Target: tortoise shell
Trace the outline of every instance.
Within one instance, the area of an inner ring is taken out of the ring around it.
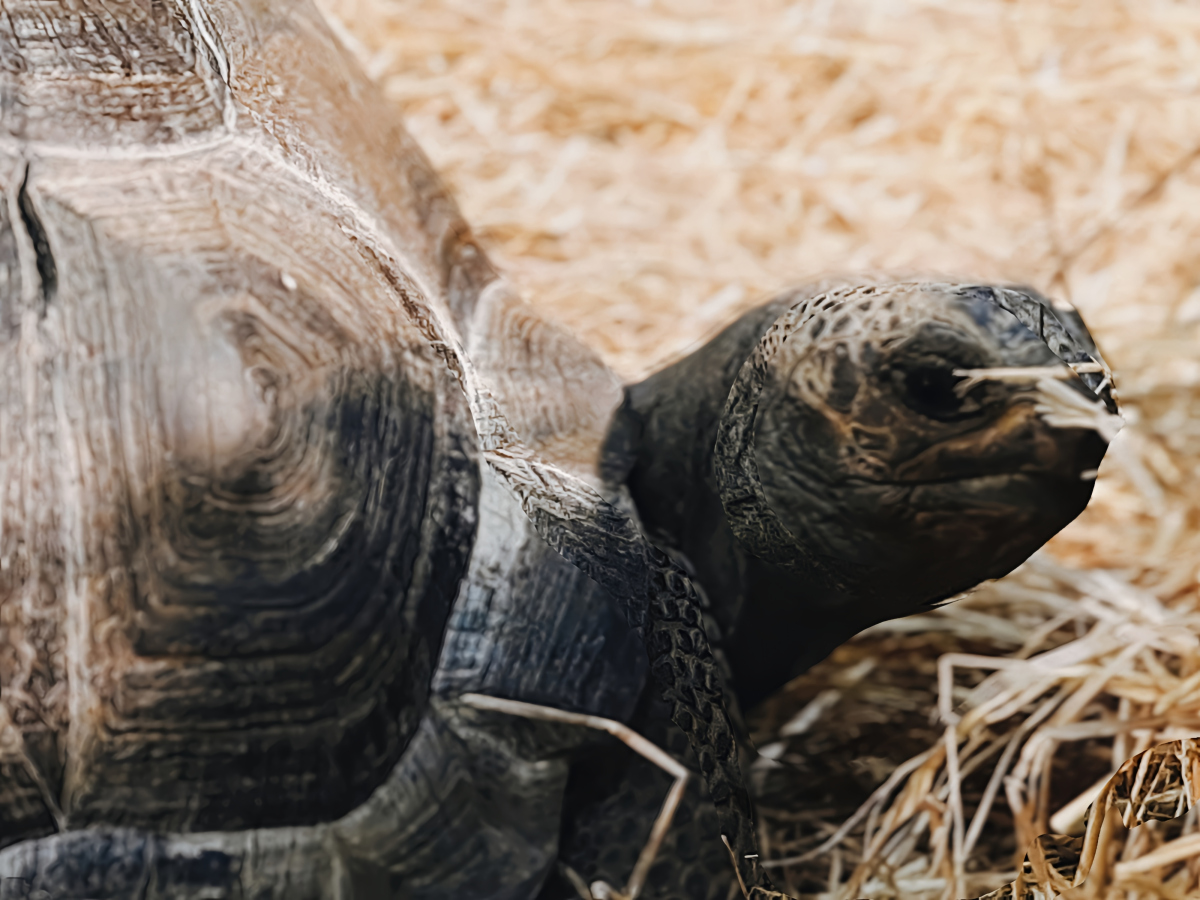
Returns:
[[[745,883],[765,895],[720,660],[748,703],[861,628],[1010,570],[1086,505],[1103,443],[1088,426],[1054,427],[1037,410],[1037,381],[984,383],[960,393],[958,368],[1019,367],[1064,380],[1098,411],[1111,401],[1107,382],[1067,366],[1103,365],[1092,343],[1034,292],[965,284],[825,285],[788,293],[749,314],[695,355],[627,391],[592,351],[532,312],[491,265],[428,162],[310,4],[270,0],[87,2],[0,0],[0,847],[0,872],[29,897],[534,898],[570,844],[561,834],[617,827],[569,800],[568,776],[587,777],[589,737],[573,729],[478,712],[456,698],[477,691],[620,719],[686,739]],[[771,643],[772,634],[801,634],[800,651]],[[930,569],[930,555],[951,547],[955,565]],[[613,845],[636,852],[638,835],[618,834]]]

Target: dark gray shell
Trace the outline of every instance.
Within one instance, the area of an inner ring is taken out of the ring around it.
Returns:
[[[698,747],[738,846],[753,844],[731,731],[689,582],[601,492],[594,458],[620,387],[596,357],[530,313],[493,271],[418,149],[307,3],[75,5],[4,0],[0,24],[0,211],[0,349],[5,370],[0,419],[0,629],[11,652],[1,658],[0,875],[56,897],[303,896],[528,896],[552,865],[566,765],[559,752],[581,737],[459,709],[457,692],[480,689],[622,718],[632,709],[647,672],[643,638]]]

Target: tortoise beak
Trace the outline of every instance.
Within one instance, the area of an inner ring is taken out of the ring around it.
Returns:
[[[1035,475],[1076,486],[1097,469],[1107,447],[1106,421],[1114,419],[1104,401],[1049,345],[1044,334],[1037,334],[994,300],[975,290],[954,295],[951,304],[963,324],[962,331],[927,324],[888,361],[893,373],[904,373],[896,387],[899,400],[931,427],[909,424],[917,439],[911,453],[893,461],[891,476],[900,483],[945,482],[999,474]]]

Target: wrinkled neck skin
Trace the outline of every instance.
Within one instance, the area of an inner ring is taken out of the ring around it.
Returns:
[[[1085,508],[1093,483],[1079,474],[1098,465],[1106,446],[1093,430],[1051,427],[1039,414],[1037,378],[1053,377],[1095,404],[1097,392],[1110,412],[1116,408],[1093,363],[1102,362],[1080,321],[1063,317],[1034,291],[936,283],[833,288],[827,282],[787,294],[747,314],[702,349],[628,390],[606,446],[610,478],[627,482],[648,533],[692,571],[705,593],[713,636],[728,658],[740,703],[748,708],[871,624],[912,613],[1010,571]],[[1028,372],[1028,377],[955,389],[965,368]],[[1067,368],[1084,363],[1082,376]]]
[[[738,544],[726,519],[713,472],[713,446],[729,392],[745,359],[777,317],[802,296],[819,291],[817,285],[776,299],[744,315],[701,349],[627,390],[625,403],[617,415],[606,446],[607,477],[628,484],[644,526],[653,540],[694,574],[708,604],[709,623],[719,630],[709,639],[723,650],[736,675],[734,687],[744,709],[766,695],[770,688],[787,680],[793,671],[807,669],[870,622],[849,621],[842,611],[848,598],[814,578],[804,579],[751,555]],[[804,604],[789,602],[797,595],[807,598]]]

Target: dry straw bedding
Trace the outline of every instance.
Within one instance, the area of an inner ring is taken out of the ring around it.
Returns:
[[[774,289],[830,271],[907,270],[1029,283],[1079,306],[1113,365],[1129,425],[1110,449],[1091,508],[1029,566],[956,605],[871,630],[759,710],[753,724],[768,757],[756,764],[765,857],[802,860],[775,869],[792,893],[827,898],[943,898],[976,896],[1014,878],[1028,841],[1052,827],[1080,834],[1083,809],[1123,760],[1159,743],[1200,735],[1200,520],[1200,255],[1200,4],[1151,0],[799,0],[327,0],[348,41],[395,102],[494,254],[539,309],[573,328],[631,380],[674,357]],[[1196,810],[1179,820],[1106,831],[1092,895],[1128,898],[1200,896],[1200,859],[1158,863],[1200,831]],[[1178,744],[1176,762],[1194,756],[1194,745]]]

